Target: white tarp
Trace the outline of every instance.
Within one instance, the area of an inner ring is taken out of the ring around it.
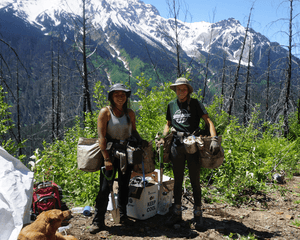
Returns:
[[[1,240],[16,240],[24,224],[30,223],[30,211],[32,200],[33,187],[33,183],[34,173],[29,170],[21,161],[17,159],[12,156],[5,150],[0,146],[0,230]]]

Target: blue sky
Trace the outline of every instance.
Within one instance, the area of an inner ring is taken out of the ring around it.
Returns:
[[[252,0],[181,0],[181,10],[187,9],[190,14],[185,21],[188,22],[197,22],[204,21],[212,23],[233,17],[241,22],[240,23],[246,28],[251,7],[254,6],[251,16],[251,27],[256,31],[266,36],[271,42],[278,42],[283,45],[288,45],[288,36],[279,32],[281,31],[288,31],[289,5],[289,0],[256,0],[255,2]],[[161,16],[167,18],[171,17],[169,14],[168,6],[165,0],[141,0],[144,2],[152,5],[156,7],[160,13]],[[297,3],[299,7],[295,7],[294,10],[295,14],[300,12],[300,4]],[[179,18],[184,21],[184,11],[181,11]],[[273,21],[284,18],[287,20],[277,22],[272,24]],[[187,8],[183,7],[186,5]]]

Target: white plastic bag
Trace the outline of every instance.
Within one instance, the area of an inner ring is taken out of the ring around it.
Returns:
[[[32,172],[19,160],[10,155],[7,151],[0,147],[0,217],[0,232],[1,240],[16,240],[24,224],[30,223],[30,210],[32,202],[33,186],[34,173]]]

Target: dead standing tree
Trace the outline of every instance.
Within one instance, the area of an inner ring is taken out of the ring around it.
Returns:
[[[19,56],[15,49],[7,42],[0,38],[0,43],[5,45],[13,54],[13,55],[16,59],[16,72],[15,76],[16,84],[16,97],[12,90],[7,83],[4,76],[4,69],[0,68],[0,82],[2,86],[5,86],[8,91],[11,95],[13,100],[16,102],[17,116],[17,136],[13,131],[9,131],[19,145],[22,141],[21,130],[21,120],[20,115],[21,117],[20,108],[20,96],[19,81],[21,70],[23,68],[24,74],[28,79],[30,78],[30,74],[28,73],[27,69],[19,57]],[[9,65],[5,60],[4,56],[0,53],[0,55],[1,67],[3,64],[6,68],[9,74],[10,78],[13,78],[13,73],[12,73]],[[22,155],[22,149],[18,147],[18,155]],[[20,70],[19,64],[21,68]]]
[[[239,75],[239,71],[241,66],[241,62],[243,57],[244,49],[246,45],[247,35],[248,34],[251,17],[252,9],[253,11],[253,5],[250,10],[250,12],[246,29],[245,34],[244,40],[241,47],[241,51],[240,56],[236,70],[234,79],[234,83],[232,92],[229,99],[229,105],[227,113],[228,113],[229,117],[231,116],[236,92],[238,84]]]
[[[185,36],[181,32],[181,22],[179,18],[181,12],[184,12],[184,21],[187,17],[188,11],[182,10],[182,6],[183,2],[182,0],[166,0],[169,9],[169,13],[170,19],[168,19],[166,23],[162,25],[157,28],[157,32],[165,39],[164,42],[171,48],[171,52],[175,54],[175,62],[176,76],[179,77],[185,74],[192,63],[193,59],[186,63],[184,63],[183,56],[184,52],[182,48],[182,42]],[[170,52],[166,52],[165,47],[162,47],[163,51],[165,51],[165,55],[169,60],[170,62],[174,63],[174,60],[172,56],[170,58]]]
[[[299,32],[293,33],[293,28],[295,24],[295,19],[300,14],[294,14],[295,1],[296,2],[300,2],[297,0],[288,0],[283,2],[289,2],[289,18],[282,18],[274,22],[281,21],[288,21],[288,32],[284,31],[280,31],[283,33],[287,35],[288,37],[287,56],[287,60],[285,72],[285,79],[284,86],[281,92],[276,109],[275,114],[276,112],[275,116],[276,118],[278,113],[279,114],[283,112],[283,124],[284,136],[287,137],[289,133],[289,114],[291,98],[292,72],[293,74],[293,58],[292,51],[295,46],[293,43],[293,39],[297,34],[299,37]]]
[[[209,51],[208,50],[208,55],[206,60],[205,73],[204,83],[202,98],[202,102],[204,102],[206,92],[206,88],[208,80],[209,69],[209,65],[211,58],[211,50],[210,52],[212,40],[214,36],[214,30],[215,30],[213,26],[214,25],[211,25],[210,32],[208,47]],[[215,15],[215,8],[213,11],[213,18]],[[214,18],[213,21],[214,23]]]
[[[293,13],[293,1],[295,0],[289,0],[290,2],[290,9],[289,28],[289,36],[288,55],[288,63],[286,80],[285,87],[284,109],[283,113],[284,117],[284,136],[287,137],[289,130],[288,116],[289,104],[290,90],[292,75],[292,50],[293,24],[293,18],[294,20]]]
[[[245,87],[244,107],[244,111],[243,124],[246,125],[249,119],[249,113],[250,97],[249,88],[251,76],[250,72],[251,70],[251,62],[252,56],[251,58],[252,52],[251,53],[252,47],[252,41],[250,41],[249,44],[248,65],[247,68],[246,82]]]
[[[225,91],[224,87],[225,89],[226,75],[226,67],[227,57],[228,55],[224,50],[223,55],[223,65],[222,69],[221,84],[221,94],[222,100],[221,105],[221,109],[224,110],[223,108],[224,106],[224,101]]]
[[[75,30],[74,39],[75,42],[74,47],[74,60],[81,77],[83,81],[83,117],[85,120],[85,114],[89,112],[92,113],[91,98],[89,87],[89,76],[101,66],[94,68],[93,64],[89,64],[90,58],[94,55],[97,50],[98,44],[94,43],[89,44],[89,41],[92,42],[92,35],[94,32],[96,36],[97,35],[91,19],[94,19],[89,15],[93,14],[92,6],[90,0],[81,0],[82,14],[80,18],[75,19],[72,17]],[[81,53],[82,61],[80,62],[78,57],[76,56],[76,52]],[[95,45],[92,50],[90,49],[92,45]],[[89,69],[93,69],[90,72]]]

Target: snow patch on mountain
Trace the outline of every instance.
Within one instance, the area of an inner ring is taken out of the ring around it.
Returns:
[[[111,26],[122,28],[135,33],[142,37],[148,43],[156,46],[159,43],[170,51],[174,51],[174,45],[175,33],[174,28],[175,20],[162,18],[156,8],[150,4],[146,4],[140,0],[91,0],[92,4],[86,6],[87,13],[93,16],[92,22],[95,27],[104,31]],[[221,50],[227,52],[229,60],[236,62],[239,58],[241,44],[245,35],[246,29],[236,20],[232,18],[215,23],[199,22],[192,23],[188,23],[178,20],[178,40],[182,48],[189,57],[195,58],[200,57],[201,51],[210,53],[212,48]],[[64,16],[82,16],[82,0],[2,0],[0,4],[0,8],[7,7],[12,8],[17,16],[39,27],[47,33],[53,30],[46,27],[48,26],[58,26],[61,22]],[[248,52],[256,43],[253,42],[254,35],[248,32],[247,46],[243,54],[243,64],[247,64]]]

